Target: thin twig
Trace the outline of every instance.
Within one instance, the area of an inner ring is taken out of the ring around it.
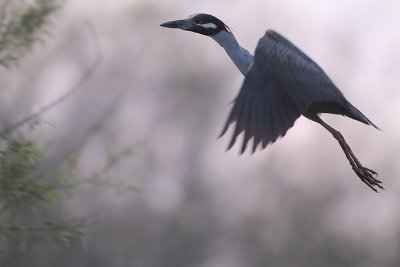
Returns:
[[[7,127],[0,132],[0,136],[5,136],[16,129],[29,122],[36,119],[68,99],[75,93],[80,90],[93,74],[100,64],[102,60],[102,56],[101,51],[99,46],[99,42],[95,31],[92,25],[88,22],[86,22],[90,33],[92,36],[94,42],[95,58],[93,62],[82,76],[76,83],[75,85],[71,87],[68,91],[58,98],[48,104],[36,112],[26,117]]]

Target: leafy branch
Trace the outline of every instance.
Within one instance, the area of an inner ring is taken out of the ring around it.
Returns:
[[[24,55],[24,53],[30,50],[34,44],[38,42],[49,23],[51,15],[60,7],[55,1],[47,0],[36,0],[33,4],[21,7],[20,6],[11,12],[7,12],[7,8],[10,4],[10,0],[5,2],[2,7],[0,19],[0,66],[8,67]]]
[[[42,168],[46,159],[34,142],[24,138],[21,134],[14,138],[7,135],[13,131],[35,119],[64,102],[76,92],[81,89],[101,63],[101,55],[96,35],[92,26],[87,23],[95,48],[95,58],[87,70],[77,82],[65,93],[38,111],[3,129],[0,134],[0,255],[1,263],[7,259],[6,255],[13,251],[18,253],[27,249],[37,237],[49,236],[55,242],[64,246],[69,246],[72,240],[78,237],[83,237],[84,231],[88,226],[87,218],[73,218],[69,220],[58,222],[45,220],[46,216],[38,215],[46,212],[50,204],[60,200],[65,181],[60,178],[68,179],[67,171],[73,172],[67,168],[64,175],[56,176],[50,175]],[[35,0],[30,2],[5,0],[0,5],[0,66],[9,67],[17,62],[25,53],[30,51],[34,44],[41,40],[46,28],[55,12],[59,7],[56,0]],[[14,249],[16,243],[18,248]]]

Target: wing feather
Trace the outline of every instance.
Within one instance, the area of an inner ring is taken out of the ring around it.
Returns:
[[[262,141],[263,135],[262,136],[265,119],[264,106],[262,100],[259,98],[257,98],[257,105],[255,106],[255,110],[256,114],[259,114],[256,118],[254,133],[253,148],[252,152],[254,153],[255,152],[257,148],[259,143]]]
[[[232,148],[240,134],[244,132],[243,142],[240,153],[244,152],[250,139],[253,138],[253,153],[260,143],[263,149],[270,143],[274,143],[278,138],[284,136],[300,116],[305,113],[311,104],[316,103],[343,101],[343,96],[320,67],[292,43],[274,31],[268,31],[259,41],[255,52],[254,61],[246,76],[241,89],[233,104],[230,114],[221,134],[224,135],[231,124],[235,121],[235,129],[231,140],[227,149]]]

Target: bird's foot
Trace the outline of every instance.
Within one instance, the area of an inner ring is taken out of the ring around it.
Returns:
[[[319,123],[330,132],[333,136],[339,143],[348,160],[354,171],[361,180],[363,182],[369,187],[376,192],[378,192],[377,188],[384,189],[381,184],[382,182],[374,177],[378,176],[378,173],[370,169],[363,166],[362,165],[354,154],[344,138],[341,133],[330,126],[323,121],[321,119],[319,116],[314,114],[312,117],[307,117]]]
[[[353,169],[354,171],[358,176],[361,180],[363,182],[369,187],[376,192],[378,192],[375,186],[381,189],[385,189],[381,186],[382,181],[379,180],[374,177],[378,176],[378,173],[368,168],[364,167],[360,164],[359,163],[355,166],[353,166]]]

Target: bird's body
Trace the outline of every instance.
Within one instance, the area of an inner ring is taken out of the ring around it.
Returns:
[[[275,142],[278,137],[285,135],[287,131],[301,115],[320,124],[325,128],[337,139],[354,170],[363,182],[376,191],[375,186],[381,188],[380,181],[372,176],[377,173],[362,166],[354,155],[341,134],[328,125],[319,117],[318,113],[329,113],[343,115],[369,125],[376,127],[371,121],[349,102],[320,67],[304,53],[284,37],[272,30],[267,30],[265,34],[259,41],[253,56],[237,42],[236,38],[225,24],[215,17],[207,14],[198,14],[186,20],[173,21],[162,24],[163,27],[178,28],[209,36],[221,45],[239,70],[245,77],[241,90],[235,100],[229,116],[221,134],[224,135],[231,124],[235,123],[234,132],[228,149],[234,145],[238,136],[244,132],[244,138],[241,153],[245,151],[249,140],[253,139],[253,152],[260,144],[263,149],[270,143]]]

